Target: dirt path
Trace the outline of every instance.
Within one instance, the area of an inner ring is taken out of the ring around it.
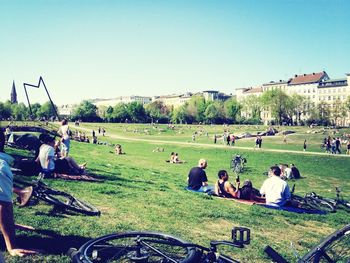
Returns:
[[[266,152],[289,153],[297,154],[312,155],[316,155],[333,156],[349,158],[350,155],[340,154],[342,155],[331,155],[327,153],[317,152],[308,152],[291,150],[275,149],[255,149],[252,147],[246,147],[236,146],[228,148],[224,145],[216,144],[197,143],[189,142],[169,141],[153,139],[133,138],[122,136],[115,134],[109,132],[106,137],[127,141],[140,141],[159,145],[157,146],[162,146],[168,144],[181,145],[183,146],[209,148],[223,148],[233,150],[239,149],[253,151]],[[74,127],[90,133],[91,129],[82,127]]]

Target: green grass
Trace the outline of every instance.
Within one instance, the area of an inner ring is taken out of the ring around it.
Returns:
[[[114,143],[121,143],[126,154],[118,156],[110,153],[114,148],[110,146],[72,142],[71,155],[79,162],[88,162],[88,172],[104,179],[104,183],[96,183],[47,179],[47,183],[52,187],[66,191],[93,204],[103,212],[99,218],[53,211],[51,206],[42,203],[38,205],[24,208],[15,207],[16,222],[31,225],[38,230],[33,232],[17,231],[18,239],[20,244],[45,250],[47,254],[20,259],[6,256],[7,262],[71,262],[64,254],[70,246],[78,247],[89,239],[114,232],[134,230],[147,230],[165,232],[202,245],[208,245],[211,239],[229,240],[232,226],[246,226],[252,230],[252,243],[243,250],[234,249],[233,256],[243,262],[269,262],[262,251],[267,244],[276,248],[293,263],[295,259],[289,245],[291,241],[295,243],[296,248],[302,255],[328,234],[349,222],[349,215],[343,211],[326,215],[304,215],[280,211],[276,211],[257,206],[249,206],[190,192],[184,190],[188,172],[202,157],[208,160],[207,176],[212,185],[216,180],[218,170],[223,169],[229,170],[231,156],[240,152],[248,157],[247,170],[241,175],[241,179],[251,179],[258,189],[266,178],[262,173],[275,163],[296,163],[304,179],[287,182],[291,185],[296,183],[296,193],[301,195],[313,190],[323,196],[334,197],[334,187],[341,185],[346,198],[350,199],[350,184],[349,175],[350,159],[345,156],[303,154],[301,150],[304,137],[310,144],[309,150],[320,151],[318,146],[325,134],[308,134],[306,128],[289,128],[299,132],[288,136],[287,145],[282,142],[283,136],[264,137],[262,150],[242,149],[238,146],[253,148],[254,139],[238,140],[236,148],[213,144],[212,135],[222,133],[224,128],[220,126],[176,126],[176,130],[170,130],[160,124],[157,129],[149,125],[103,124],[107,131],[105,138],[98,139]],[[185,164],[178,165],[166,163],[172,151],[178,152],[181,159],[186,160]],[[230,126],[233,132],[264,130],[264,127],[246,126]],[[204,133],[192,143],[190,134],[201,129],[209,132],[209,138]],[[295,150],[294,153],[272,152],[263,149],[274,149]],[[98,126],[94,124],[83,124],[82,128],[93,129],[97,132]],[[151,152],[155,147],[165,147],[165,152]],[[144,140],[117,139],[114,135]],[[153,130],[148,134],[128,130]],[[232,181],[234,176],[230,171]]]

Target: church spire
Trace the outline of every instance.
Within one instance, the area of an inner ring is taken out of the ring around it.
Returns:
[[[13,80],[13,83],[11,93],[11,104],[16,104],[18,103],[17,99],[17,95],[15,86],[15,82]]]

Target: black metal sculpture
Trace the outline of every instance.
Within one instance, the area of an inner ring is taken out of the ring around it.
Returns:
[[[25,92],[29,107],[31,119],[33,116],[33,114],[31,106],[28,95],[27,90],[27,86],[37,88],[39,88],[41,83],[42,83],[44,87],[49,99],[54,112],[58,120],[59,120],[59,116],[57,112],[54,104],[50,96],[46,86],[42,77],[40,76],[38,85],[35,85],[27,83],[23,83]]]

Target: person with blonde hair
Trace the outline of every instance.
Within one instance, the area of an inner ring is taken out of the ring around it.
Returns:
[[[214,187],[208,185],[208,180],[206,174],[204,170],[206,169],[207,165],[207,161],[204,159],[200,159],[197,167],[193,167],[190,171],[188,175],[188,189],[191,190],[201,192],[210,192],[214,191]]]

